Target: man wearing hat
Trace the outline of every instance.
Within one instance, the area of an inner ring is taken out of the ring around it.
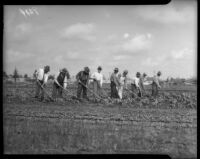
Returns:
[[[102,71],[102,67],[100,65],[97,69],[97,72],[95,72],[92,74],[90,79],[93,79],[93,89],[94,93],[95,93],[100,96],[100,92],[102,87],[103,81],[103,76],[101,72]]]
[[[118,93],[117,86],[118,88],[120,84],[118,76],[119,69],[117,68],[115,68],[113,73],[111,75],[110,79],[111,85],[110,83],[111,89],[111,98],[119,98]]]
[[[35,72],[36,82],[36,89],[35,98],[38,98],[41,91],[41,99],[43,102],[44,98],[44,92],[43,88],[47,87],[46,86],[46,85],[48,78],[50,70],[50,66],[44,66],[44,69],[40,68]]]
[[[133,93],[133,97],[137,96],[136,95],[140,97],[141,97],[141,93],[140,82],[140,72],[137,72],[136,75],[135,79],[134,77],[132,84],[131,82],[131,88]]]
[[[63,88],[64,89],[66,89],[67,85],[67,80],[70,79],[70,75],[67,69],[65,68],[63,68],[63,69],[59,71],[59,72],[55,77],[53,85],[52,98],[55,99],[56,99],[57,96],[62,97]]]
[[[141,95],[145,93],[144,82],[146,79],[147,75],[148,74],[144,73],[143,74],[140,78],[140,82],[139,82],[141,90]]]
[[[152,88],[152,95],[153,97],[157,97],[158,93],[158,87],[160,90],[161,87],[159,83],[159,79],[161,75],[161,72],[159,71],[156,73],[158,74],[153,77]]]
[[[119,85],[117,89],[118,91],[118,95],[121,101],[123,93],[123,89],[124,87],[127,88],[127,78],[128,70],[124,70],[123,75],[119,74],[118,76],[120,85]]]
[[[82,92],[82,97],[88,100],[87,93],[87,88],[84,86],[87,86],[89,81],[89,75],[90,69],[88,67],[84,67],[84,70],[79,72],[76,76],[77,82],[78,82],[77,97],[79,99],[81,98],[81,94]],[[84,84],[81,84],[82,83]]]

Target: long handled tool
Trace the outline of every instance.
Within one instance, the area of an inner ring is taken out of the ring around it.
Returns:
[[[141,95],[142,98],[143,95],[140,87],[138,87],[139,91]]]
[[[37,84],[38,82],[40,86],[43,90],[46,95],[53,101],[54,101],[52,97],[48,94],[44,88],[38,80],[36,80],[37,82]]]
[[[137,97],[139,96],[134,92],[132,90],[126,89],[124,89],[131,93],[135,95]]]
[[[70,94],[69,95],[72,96],[74,95],[71,95],[71,93],[69,93],[70,92],[65,89],[63,88],[65,87],[63,87],[57,82],[55,83],[59,85],[58,86],[64,90],[66,92]]]
[[[97,94],[90,89],[83,83],[79,80],[80,85],[81,84],[88,89],[91,93],[95,95],[98,99],[106,101]]]
[[[100,91],[104,94],[109,95],[101,88],[100,87]],[[99,96],[102,98],[106,97],[100,94]],[[112,101],[112,100],[108,98],[107,98],[111,103]],[[98,82],[99,88],[100,86]],[[92,79],[93,79],[93,78],[92,77]]]

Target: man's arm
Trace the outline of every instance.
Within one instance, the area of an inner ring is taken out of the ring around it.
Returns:
[[[116,76],[114,76],[114,84],[115,82],[116,86],[119,86],[120,82],[119,83],[119,78]]]
[[[144,90],[143,79],[140,78],[140,82],[139,80],[141,88],[143,90]]]
[[[103,75],[101,73],[100,85],[100,87],[102,87],[103,81]]]
[[[78,74],[77,72],[76,79],[78,82],[80,79],[80,73],[82,72],[79,72]]]
[[[135,80],[135,84],[137,88],[141,88],[139,86],[139,79],[136,78]]]
[[[67,79],[70,79],[70,74],[67,70],[67,75],[66,73]]]
[[[67,86],[67,76],[65,76],[64,81],[64,83],[63,86],[65,90]]]
[[[87,86],[90,84],[89,80],[90,82],[91,76],[89,75],[87,75],[87,79],[86,86]]]
[[[88,78],[91,79],[95,79],[95,73],[94,73]]]
[[[44,74],[44,78],[43,85],[46,85],[47,83],[49,74]]]
[[[40,70],[36,70],[35,74],[35,78],[38,79],[39,73]]]
[[[59,84],[57,80],[57,79],[59,75],[59,73],[57,73],[54,79],[54,81],[58,84]]]
[[[159,85],[159,81],[157,77],[156,78],[155,76],[154,81],[159,88],[161,88],[160,83]]]
[[[125,89],[127,89],[127,79],[128,81],[127,77],[125,77],[124,84]]]

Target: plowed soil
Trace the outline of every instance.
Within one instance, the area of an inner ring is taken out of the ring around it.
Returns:
[[[4,124],[4,149],[6,154],[42,154],[95,153],[107,153],[111,154],[120,153],[135,153],[146,154],[150,153],[167,154],[174,158],[197,158],[197,124],[196,101],[196,93],[190,92],[182,96],[176,93],[172,94],[161,94],[158,103],[153,102],[148,95],[142,99],[132,101],[128,98],[121,103],[114,102],[106,104],[105,102],[94,103],[93,101],[84,101],[80,102],[72,99],[66,94],[65,100],[60,100],[56,102],[51,102],[47,100],[46,102],[41,102],[33,98],[34,94],[34,89],[26,87],[5,87],[4,90],[3,120]],[[171,103],[175,98],[177,101]]]

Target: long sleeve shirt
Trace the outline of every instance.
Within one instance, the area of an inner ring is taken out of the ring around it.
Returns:
[[[66,89],[67,85],[67,76],[65,76],[63,86],[64,89]],[[60,72],[58,72],[55,77],[54,81],[58,84],[60,83],[57,81],[58,75],[59,77]]]
[[[82,82],[86,83],[87,85],[89,81],[89,75],[85,74],[84,71],[80,71],[76,76],[76,79],[81,81]]]
[[[133,84],[137,85],[135,86],[139,88],[140,88],[139,82],[140,84],[140,78],[135,77],[133,80]]]
[[[44,69],[41,69],[41,68],[37,70],[36,75],[36,79],[37,79],[44,82],[45,85],[47,83],[49,74],[48,73],[44,73]]]
[[[151,84],[156,84],[159,88],[160,86],[159,81],[159,77],[158,76],[154,76],[153,79],[153,83]]]
[[[119,79],[119,81],[120,85],[124,87],[124,85],[126,89],[127,85],[127,77],[121,76]]]
[[[103,75],[102,74],[98,72],[94,72],[91,76],[92,79],[96,79],[94,80],[100,81],[100,85],[102,88],[103,80]]]
[[[117,87],[118,86],[120,85],[119,79],[117,74],[113,73],[112,72],[110,79],[110,81],[115,83]]]
[[[142,83],[144,83],[146,79],[143,77],[141,77],[140,80],[140,86],[143,91],[144,89],[144,84]]]

